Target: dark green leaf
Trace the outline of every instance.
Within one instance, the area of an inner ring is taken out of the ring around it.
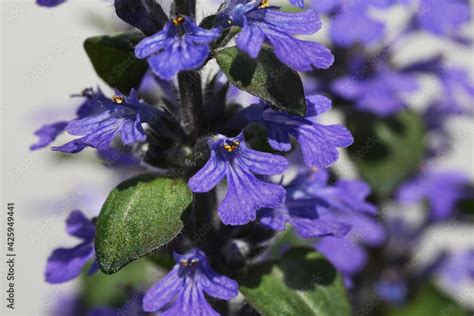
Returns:
[[[391,118],[381,118],[365,113],[354,113],[348,117],[347,125],[353,134],[355,142],[349,149],[350,157],[358,168],[361,175],[371,186],[378,195],[385,196],[389,194],[419,166],[424,153],[424,129],[422,121],[415,112],[405,111]]]
[[[468,315],[468,313],[452,300],[439,292],[434,286],[430,285],[422,288],[409,304],[404,306],[401,308],[393,308],[389,315],[392,316],[414,316],[437,315],[442,315],[459,316]]]
[[[156,0],[115,0],[114,3],[116,13],[120,18],[129,24],[141,30],[148,35],[152,35],[161,30],[168,20],[167,16],[160,4],[158,4]]]
[[[214,27],[215,19],[216,19],[216,15],[210,15],[206,17],[200,22],[199,27],[206,29],[210,29]]]
[[[137,59],[134,54],[134,47],[143,37],[142,33],[129,32],[113,36],[101,36],[88,38],[84,43],[85,49],[98,75],[113,88],[117,88],[123,93],[128,93],[133,87],[137,87],[140,83],[148,67],[146,61]]]
[[[286,253],[279,263],[264,263],[250,268],[243,278],[239,280],[240,290],[250,305],[263,315],[270,316],[292,316],[296,315],[301,316],[311,315],[328,316],[338,315],[339,316],[350,315],[350,308],[347,298],[345,289],[342,283],[342,278],[325,258],[311,249],[305,248],[294,248]]]
[[[185,181],[177,179],[158,178],[146,175],[133,178],[122,183],[111,192],[103,206],[97,221],[97,230],[95,243],[100,269],[106,273],[114,273],[130,262],[149,253],[172,240],[183,228],[182,214],[192,201],[192,194],[189,190]]]
[[[474,215],[474,199],[472,198],[461,199],[457,204],[457,209],[458,209],[460,214],[467,215]],[[472,190],[472,188],[469,189]]]
[[[240,89],[252,94],[269,102],[275,109],[288,112],[299,115],[304,115],[306,111],[306,104],[302,82],[297,72],[280,62],[269,48],[263,47],[258,57],[254,60],[236,47],[230,47],[214,52],[217,62],[230,81]]]

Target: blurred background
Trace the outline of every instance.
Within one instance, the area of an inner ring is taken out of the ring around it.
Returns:
[[[97,214],[108,193],[125,175],[119,175],[113,170],[98,163],[92,151],[85,151],[73,159],[51,152],[47,149],[30,153],[29,146],[36,141],[33,132],[42,124],[61,118],[71,117],[79,101],[70,98],[70,94],[79,93],[85,88],[99,86],[108,92],[107,87],[95,73],[82,46],[83,40],[91,36],[114,33],[126,27],[115,17],[113,6],[108,1],[88,0],[73,0],[52,10],[40,8],[32,1],[17,1],[1,0],[1,108],[1,121],[2,209],[6,208],[7,203],[15,203],[15,242],[16,262],[15,281],[16,299],[14,311],[7,309],[4,298],[7,285],[5,279],[6,265],[0,265],[2,292],[1,315],[47,315],[51,308],[75,288],[74,282],[55,286],[45,283],[43,274],[46,260],[53,248],[60,246],[72,246],[77,242],[64,234],[64,221],[70,210],[80,209],[89,215]],[[474,118],[466,116],[460,116],[448,121],[448,129],[452,137],[452,150],[441,156],[429,167],[435,170],[459,170],[474,181]],[[468,70],[472,80],[474,73],[474,53],[472,49],[460,50],[457,46],[425,34],[403,43],[403,50],[398,57],[400,63],[426,52],[441,49],[449,54],[456,65]],[[426,233],[420,253],[426,254],[423,261],[435,254],[437,247],[474,247],[474,227],[470,224],[452,226],[447,222],[435,226]],[[389,31],[395,33],[403,19],[403,8],[397,7],[379,14],[388,21]],[[440,91],[437,87],[428,83],[421,93],[409,101],[409,107],[423,108],[425,101]],[[351,163],[345,156],[334,167],[346,178],[358,177]],[[474,287],[466,286],[465,290],[453,294],[457,300],[474,308]],[[2,263],[5,257],[5,233],[6,225],[2,224]],[[474,24],[470,23],[464,30],[472,40],[474,32]],[[202,4],[202,12],[211,12],[213,4]],[[336,113],[327,118],[332,122],[339,117]],[[318,34],[318,39],[325,39],[324,25],[323,32]],[[412,208],[408,206],[400,211],[411,212]],[[2,223],[6,222],[2,211]]]

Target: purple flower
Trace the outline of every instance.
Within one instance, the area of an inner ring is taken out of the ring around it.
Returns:
[[[341,5],[342,1],[342,0],[317,0],[313,1],[312,0],[311,6],[319,12],[325,13],[329,13],[337,8]]]
[[[209,304],[206,300],[204,293],[211,297],[223,300],[229,300],[238,295],[238,286],[237,282],[225,276],[217,274],[210,266],[204,253],[196,248],[183,255],[175,254],[176,264],[170,272],[147,292],[143,300],[143,309],[147,312],[160,312],[161,316],[170,315],[219,315]]]
[[[438,276],[443,283],[450,288],[455,288],[461,285],[466,281],[474,281],[474,249],[467,249],[467,250],[446,254],[436,266],[435,270],[433,271],[436,276]]]
[[[417,81],[411,74],[397,73],[388,69],[384,69],[374,74],[362,79],[355,76],[349,76],[338,79],[332,85],[332,90],[340,96],[346,99],[353,100],[358,109],[368,111],[381,116],[387,116],[395,113],[401,110],[405,107],[405,103],[402,98],[407,93],[414,92],[418,87]]]
[[[304,6],[304,0],[289,0],[292,5],[295,6],[300,7],[298,8],[303,8]]]
[[[317,187],[323,189],[327,182],[328,178],[328,174],[325,170],[315,172],[301,172],[291,183],[286,186],[287,193],[287,197],[284,204],[274,209],[266,208],[259,211],[259,221],[264,224],[276,230],[284,230],[287,223],[291,224],[299,235],[305,238],[328,236],[336,236],[341,237],[348,233],[351,228],[350,224],[341,222],[335,219],[332,215],[328,201],[308,190],[311,185],[312,189]]]
[[[461,114],[459,113],[473,114],[472,102],[474,101],[474,85],[471,81],[468,74],[465,70],[458,68],[450,68],[446,70],[441,69],[441,74],[440,79],[443,92],[443,96],[452,108],[451,113]],[[471,105],[467,110],[463,103],[469,104]]]
[[[202,65],[208,56],[209,52],[209,44],[220,35],[220,30],[215,28],[208,30],[199,27],[188,17],[183,17],[179,16],[166,24],[163,29],[154,35],[143,39],[135,48],[135,54],[138,58],[147,60],[151,68],[155,74],[164,79],[170,79],[180,71],[196,69]]]
[[[406,303],[408,294],[408,289],[405,280],[389,280],[383,279],[375,282],[375,290],[377,294],[383,299],[393,304],[400,305]]]
[[[39,140],[34,144],[30,146],[30,150],[35,150],[43,148],[49,145],[61,134],[65,131],[68,121],[64,120],[50,124],[46,124],[39,129],[35,131],[35,135],[39,136]],[[77,118],[82,118],[96,111],[100,108],[100,103],[106,101],[107,99],[103,94],[101,90],[99,89],[95,91],[91,89],[85,89],[80,96],[85,98],[85,100],[80,106],[76,112]]]
[[[346,7],[337,14],[330,25],[329,33],[332,41],[337,45],[345,47],[358,43],[366,45],[371,44],[379,40],[383,37],[385,29],[384,24],[371,18],[368,14],[368,5],[360,4],[354,4]]]
[[[345,47],[358,43],[366,45],[371,44],[383,38],[385,30],[385,24],[374,19],[369,14],[369,10],[373,7],[385,8],[395,3],[402,3],[407,4],[410,0],[364,0],[360,1],[332,0],[313,0],[312,7],[321,13],[333,13],[331,25],[329,27],[329,34],[332,41],[337,45]]]
[[[294,137],[300,145],[302,151],[305,164],[309,167],[325,168],[336,162],[339,156],[337,147],[348,147],[354,142],[350,131],[341,125],[329,125],[327,126],[316,123],[315,117],[327,112],[331,107],[331,102],[328,98],[319,95],[315,95],[306,98],[307,107],[306,116],[302,117],[282,112],[275,111],[265,104],[255,104],[245,109],[241,115],[245,116],[245,120],[249,122],[260,123],[264,125],[267,131],[268,139],[270,146],[276,150],[286,152],[291,150],[291,145],[290,136]]]
[[[334,58],[329,49],[318,43],[296,39],[294,34],[309,35],[318,31],[321,27],[321,22],[318,13],[314,10],[309,10],[297,13],[280,12],[278,8],[270,5],[268,0],[254,1],[227,1],[222,10],[217,14],[216,24],[222,27],[238,26],[242,28],[236,40],[237,46],[253,58],[257,58],[264,42],[272,45],[276,56],[285,64],[298,71],[310,71],[316,68],[327,68],[333,64]]]
[[[257,210],[264,207],[271,208],[278,207],[285,199],[285,190],[282,186],[264,181],[258,178],[253,174],[264,175],[274,175],[282,173],[286,168],[288,164],[287,160],[282,156],[256,151],[247,147],[241,134],[235,138],[228,138],[220,134],[209,141],[211,155],[206,165],[189,180],[188,185],[193,192],[208,192],[226,177],[227,181],[227,194],[217,209],[223,223],[227,225],[242,225],[255,220]]]
[[[95,258],[94,242],[95,232],[95,223],[84,216],[84,214],[79,211],[72,211],[66,221],[66,227],[69,235],[79,238],[82,242],[77,246],[73,248],[59,248],[54,251],[48,259],[45,275],[46,281],[53,284],[66,282],[77,277],[85,264],[91,259]],[[95,262],[91,267],[89,273],[91,274],[97,271],[98,267]]]
[[[368,255],[365,246],[379,246],[385,239],[385,232],[382,225],[376,221],[373,217],[363,213],[357,212],[345,212],[340,210],[334,213],[335,218],[340,221],[350,223],[352,227],[349,233],[342,238],[338,238],[329,236],[323,238],[315,244],[315,248],[320,252],[325,255],[328,259],[337,269],[343,276],[346,287],[352,287],[352,276],[362,270],[366,264]],[[344,195],[346,191],[340,191],[339,194]]]
[[[468,1],[464,0],[458,0],[454,1],[450,0],[422,0],[418,11],[417,20],[420,27],[425,30],[439,36],[453,36],[459,31],[461,27],[469,21],[471,17],[471,12]]]
[[[365,219],[367,215],[372,215],[376,213],[376,208],[371,204],[364,201],[370,190],[365,183],[357,181],[339,181],[333,187],[327,184],[329,175],[325,168],[316,172],[308,171],[301,172],[287,187],[287,199],[283,205],[273,210],[264,209],[259,212],[260,222],[277,230],[284,230],[286,223],[290,223],[295,229],[298,234],[304,238],[333,236],[339,239],[351,231],[353,225],[352,220],[355,212]]]
[[[87,113],[68,123],[65,129],[69,134],[82,137],[73,140],[61,146],[51,148],[52,150],[70,153],[76,153],[81,151],[87,147],[92,147],[101,150],[107,150],[116,136],[120,135],[122,142],[127,145],[146,141],[146,134],[141,123],[153,123],[160,117],[161,112],[147,104],[143,103],[139,100],[135,90],[132,90],[129,97],[124,96],[117,91],[115,96],[110,99],[101,100],[96,100],[95,104],[98,108],[91,112],[86,108],[81,109]]]
[[[385,233],[382,226],[373,217],[377,212],[376,208],[365,200],[370,191],[369,187],[364,182],[340,180],[333,185],[328,185],[328,171],[323,169],[316,172],[302,172],[287,188],[287,199],[284,205],[274,210],[264,209],[259,214],[261,223],[265,224],[277,230],[283,230],[287,222],[293,226],[298,234],[304,238],[317,237],[322,237],[315,245],[316,249],[325,255],[331,262],[343,275],[347,286],[351,286],[351,276],[361,270],[367,261],[367,254],[363,246],[367,245],[372,246],[378,245],[385,239]]]
[[[439,172],[437,173],[429,173],[420,175],[402,184],[397,193],[397,200],[403,203],[415,202],[419,202],[425,199],[429,202],[430,210],[430,220],[441,220],[452,216],[455,211],[456,203],[462,198],[466,197],[471,194],[467,188],[469,181],[466,175],[454,172]]]
[[[68,123],[67,121],[60,121],[58,122],[45,125],[33,133],[40,138],[36,143],[30,146],[30,150],[35,150],[43,148],[47,146],[53,142],[59,134],[63,133]]]
[[[36,0],[36,2],[39,6],[48,7],[54,7],[65,2],[67,0]]]

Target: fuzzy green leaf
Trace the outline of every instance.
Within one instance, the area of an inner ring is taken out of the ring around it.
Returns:
[[[149,175],[143,175],[126,181],[115,188],[109,195],[101,211],[97,221],[97,230],[95,244],[99,266],[103,272],[109,274],[117,271],[130,262],[149,253],[172,240],[183,228],[183,212],[192,203],[192,194],[189,190],[185,181],[178,179],[159,178]]]
[[[295,315],[304,316],[308,315],[329,316],[337,315],[341,316],[350,315],[350,308],[345,289],[342,283],[342,278],[325,258],[311,249],[305,248],[295,248],[286,252],[281,261],[260,264],[250,268],[248,272],[239,280],[240,290],[250,305],[263,315],[270,316],[291,316]]]
[[[143,38],[143,34],[135,32],[128,32],[112,36],[100,36],[88,38],[84,43],[84,47],[90,59],[97,74],[113,88],[117,88],[123,93],[128,94],[131,89],[139,85],[148,67],[146,61],[137,59],[134,54],[134,46]]]
[[[381,118],[365,113],[354,113],[348,117],[347,125],[353,134],[355,143],[348,148],[350,157],[358,168],[361,175],[379,196],[387,196],[419,166],[424,153],[424,129],[423,122],[416,113],[409,111],[404,111],[391,118]]]
[[[236,47],[230,47],[214,52],[217,62],[232,84],[240,89],[269,102],[275,109],[288,112],[299,115],[304,115],[306,111],[306,104],[302,82],[298,73],[282,63],[278,59],[274,54],[270,48],[263,47],[258,57],[254,60]]]

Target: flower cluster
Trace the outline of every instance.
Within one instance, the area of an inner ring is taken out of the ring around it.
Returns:
[[[197,21],[195,1],[175,0],[168,15],[157,1],[114,0],[116,15],[130,26],[126,33],[86,41],[86,50],[99,76],[114,89],[109,95],[99,89],[85,89],[78,97],[84,99],[72,119],[46,124],[34,133],[39,138],[30,150],[49,147],[54,151],[73,155],[94,148],[100,159],[117,161],[116,167],[133,164],[138,171],[147,173],[148,177],[136,177],[115,187],[96,218],[90,220],[76,210],[67,219],[67,233],[82,240],[74,249],[56,249],[48,259],[45,276],[48,283],[62,283],[77,277],[88,262],[92,262],[89,274],[100,270],[111,275],[138,258],[146,256],[167,274],[146,291],[136,286],[121,303],[93,310],[89,313],[116,315],[132,301],[132,293],[139,293],[139,312],[163,315],[242,315],[249,311],[272,315],[254,294],[280,297],[292,309],[292,291],[316,291],[332,282],[341,282],[349,290],[374,291],[384,300],[401,305],[408,299],[412,281],[437,277],[450,285],[474,278],[471,248],[456,252],[446,251],[425,269],[402,269],[397,264],[409,264],[415,244],[429,227],[460,215],[460,202],[474,198],[469,177],[455,172],[427,172],[430,161],[446,151],[448,135],[447,120],[458,115],[472,116],[472,110],[465,105],[474,99],[474,87],[464,69],[450,66],[447,56],[440,55],[399,65],[394,61],[400,41],[414,33],[424,32],[462,46],[469,42],[460,29],[471,19],[466,1],[356,0],[316,1],[289,0],[293,10],[278,7],[266,0],[225,0],[213,14]],[[395,6],[418,9],[409,15],[407,26],[387,45],[382,45],[387,36],[387,26],[375,13]],[[434,75],[442,93],[421,112],[414,109],[409,98],[423,89],[422,77]],[[396,209],[427,200],[428,215],[413,225],[385,210],[389,203]],[[333,279],[326,283],[311,278],[314,253],[322,254],[332,273],[318,266]],[[345,150],[364,181],[344,178],[344,167],[332,168]],[[303,245],[308,254],[302,264],[285,262],[285,249]],[[285,269],[301,265],[302,279],[310,278],[313,284],[297,287]],[[329,18],[327,46],[313,39],[323,26],[321,15]],[[91,44],[103,41],[110,47],[92,55]],[[322,114],[336,112],[345,124],[328,124],[335,117]],[[127,71],[119,71],[105,59],[128,65]],[[65,1],[36,1],[40,6],[53,7]],[[304,302],[309,310],[317,310],[327,303]],[[358,282],[358,278],[376,265],[367,282]],[[360,295],[353,295],[355,309],[364,303]],[[70,140],[53,146],[64,135]],[[316,292],[303,300],[321,296]]]

